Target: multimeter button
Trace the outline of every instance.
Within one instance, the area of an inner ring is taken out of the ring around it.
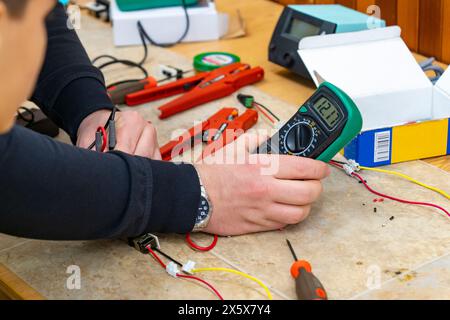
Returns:
[[[286,147],[291,153],[296,154],[303,152],[310,144],[313,137],[312,129],[309,125],[299,124],[291,130],[288,134],[286,141]]]
[[[301,113],[307,113],[308,112],[308,108],[304,106],[302,106],[300,110]]]
[[[274,51],[277,47],[276,44],[273,43],[269,45],[271,46],[269,47],[270,51]]]

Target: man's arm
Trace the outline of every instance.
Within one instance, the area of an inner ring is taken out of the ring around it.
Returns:
[[[31,99],[60,127],[68,133],[75,144],[77,137],[77,132],[81,122],[89,115],[101,109],[112,109],[113,105],[107,94],[102,73],[93,66],[75,31],[67,28],[67,16],[62,6],[58,5],[49,16],[47,21],[48,39],[48,47],[44,64],[34,93]]]
[[[130,156],[119,152],[105,154],[84,150],[60,143],[22,128],[16,127],[10,132],[0,137],[0,232],[22,237],[53,240],[87,240],[136,236],[148,232],[168,232],[185,233],[193,230],[200,196],[200,188],[197,173],[192,165],[179,165]]]

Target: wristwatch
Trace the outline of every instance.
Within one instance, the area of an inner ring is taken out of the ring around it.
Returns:
[[[205,188],[202,182],[200,175],[198,175],[199,177],[201,191],[201,195],[200,200],[198,207],[197,216],[193,232],[198,232],[204,230],[208,225],[212,215],[213,207]]]

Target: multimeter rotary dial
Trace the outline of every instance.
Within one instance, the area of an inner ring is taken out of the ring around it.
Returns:
[[[282,133],[281,139],[280,139],[283,143],[283,147],[286,149],[287,153],[298,156],[305,156],[309,154],[314,148],[317,141],[317,130],[315,125],[312,120],[303,119],[289,124]]]

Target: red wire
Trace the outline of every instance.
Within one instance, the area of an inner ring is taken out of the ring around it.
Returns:
[[[183,275],[181,274],[177,274],[177,277],[181,278],[190,279],[198,281],[202,283],[212,290],[217,296],[220,300],[224,300],[220,293],[214,288],[211,284],[204,280],[194,276]],[[145,247],[149,252],[158,262],[164,269],[166,269],[166,265],[156,253],[152,250],[150,246]]]
[[[100,126],[99,128],[98,126],[97,132],[101,132],[102,136],[102,143],[101,152],[104,152],[106,150],[107,144],[107,136],[106,129],[104,127]]]
[[[213,249],[214,249],[217,244],[218,240],[218,236],[216,235],[214,235],[214,237],[213,241],[209,246],[205,247],[200,246],[198,245],[193,241],[192,240],[190,236],[190,234],[189,232],[186,236],[186,240],[190,247],[197,250],[204,252],[210,251]]]
[[[145,247],[147,248],[149,252],[158,262],[165,270],[167,266],[166,265],[159,257],[151,248],[150,246]]]
[[[198,281],[209,287],[217,296],[219,299],[223,301],[224,300],[220,293],[210,284],[204,280],[194,276],[190,276],[186,275],[177,274],[177,277],[188,279],[190,279]]]
[[[256,104],[254,104],[254,107],[260,112],[273,124],[275,124],[275,120],[274,120],[261,108]]]
[[[356,173],[351,174],[359,180],[360,180],[362,184],[366,187],[367,190],[376,195],[382,197],[398,202],[406,204],[416,205],[423,206],[432,207],[442,211],[449,217],[450,217],[450,213],[445,209],[442,207],[435,204],[422,202],[416,202],[402,199],[387,195],[384,194],[377,191],[376,191],[370,187],[362,176]],[[332,160],[331,164],[342,169],[344,169],[342,165],[333,161]]]

